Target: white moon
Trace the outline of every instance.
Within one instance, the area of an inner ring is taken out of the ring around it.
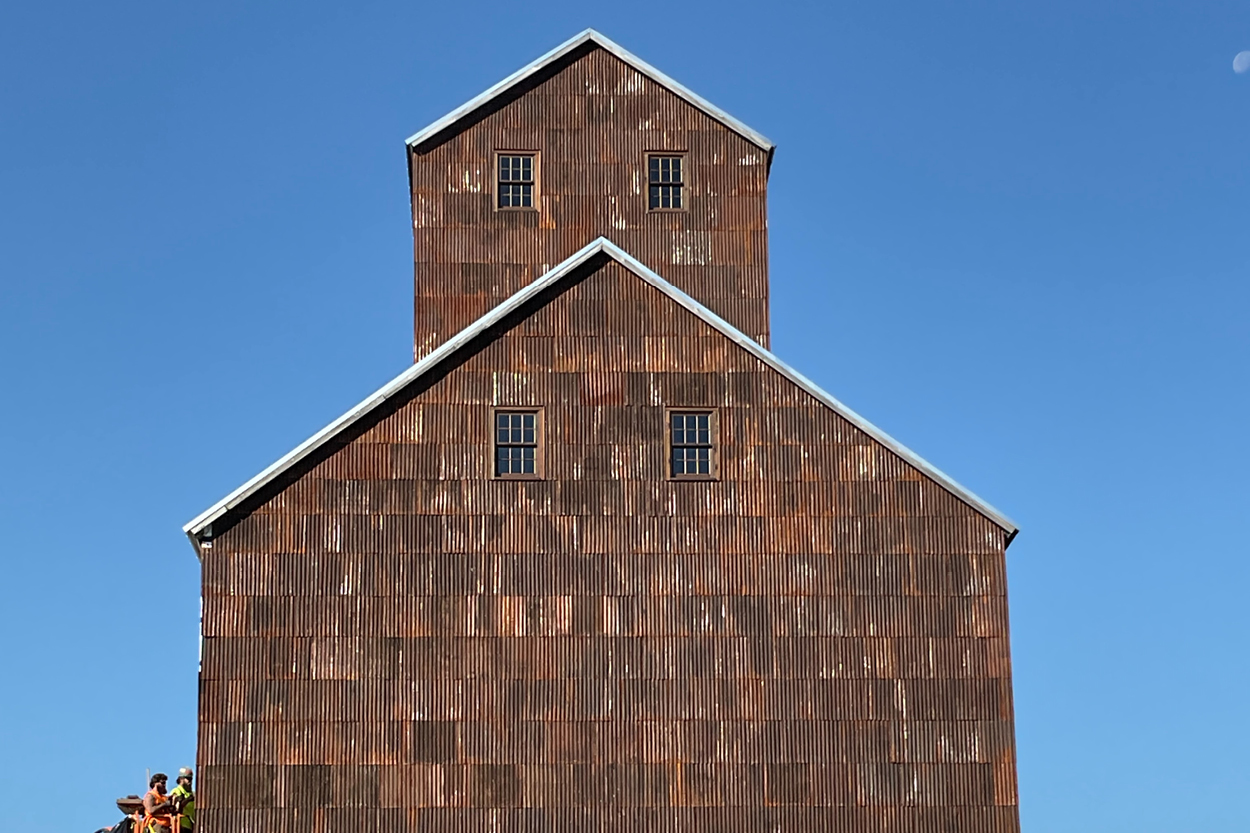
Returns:
[[[1250,51],[1242,51],[1237,54],[1233,61],[1233,68],[1235,72],[1239,74],[1247,72],[1250,68]]]

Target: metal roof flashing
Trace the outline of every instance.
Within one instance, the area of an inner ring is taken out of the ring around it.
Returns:
[[[611,53],[654,82],[662,86],[759,147],[767,153],[767,159],[770,164],[776,145],[760,133],[700,96],[595,30],[588,28],[492,86],[464,104],[440,118],[408,138],[406,144],[408,148],[413,149],[446,130],[531,76],[589,42]]]
[[[666,295],[885,446],[1005,531],[1008,545],[1018,532],[1018,527],[1009,518],[816,385],[745,334],[663,278],[605,237],[600,237],[497,306],[288,453],[182,527],[202,558],[204,545],[211,546],[212,525],[306,457],[457,352],[535,297],[596,256],[606,255]]]

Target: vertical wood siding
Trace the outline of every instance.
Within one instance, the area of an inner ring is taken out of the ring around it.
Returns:
[[[204,641],[199,730],[200,799],[203,833],[388,833],[392,831],[948,831],[1000,833],[1018,830],[1003,531],[627,270],[609,262],[477,349],[452,370],[358,432],[216,538],[203,560]],[[664,408],[717,407],[720,417],[720,480],[677,483],[665,478]],[[543,407],[546,421],[546,480],[492,480],[491,408],[497,406]]]
[[[415,272],[414,357],[419,359],[511,295],[602,234],[766,347],[769,338],[766,215],[767,153],[598,47],[577,52],[542,76],[530,89],[454,135],[429,142],[410,153]],[[538,152],[537,211],[496,210],[494,153],[504,150]],[[686,154],[685,211],[647,212],[647,154],[658,150]]]

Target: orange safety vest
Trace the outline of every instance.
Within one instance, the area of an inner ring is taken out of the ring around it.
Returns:
[[[156,815],[146,815],[146,811],[143,825],[143,829],[156,829],[158,826],[162,828],[168,829],[172,827],[172,817],[169,813]],[[154,799],[153,803],[156,807],[171,800],[168,795],[161,795],[152,787],[147,795],[152,795]]]

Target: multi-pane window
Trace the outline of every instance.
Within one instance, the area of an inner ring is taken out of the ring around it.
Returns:
[[[710,476],[714,473],[713,417],[710,411],[696,412],[670,412],[671,475],[675,477]]]
[[[535,412],[498,411],[495,417],[495,476],[538,475],[539,415]]]
[[[683,160],[681,156],[671,156],[651,155],[648,160],[649,204],[649,209],[681,209],[683,205]]]
[[[535,159],[534,155],[502,154],[498,156],[498,180],[497,184],[498,208],[511,208],[516,207],[529,208],[534,206],[534,189]]]

